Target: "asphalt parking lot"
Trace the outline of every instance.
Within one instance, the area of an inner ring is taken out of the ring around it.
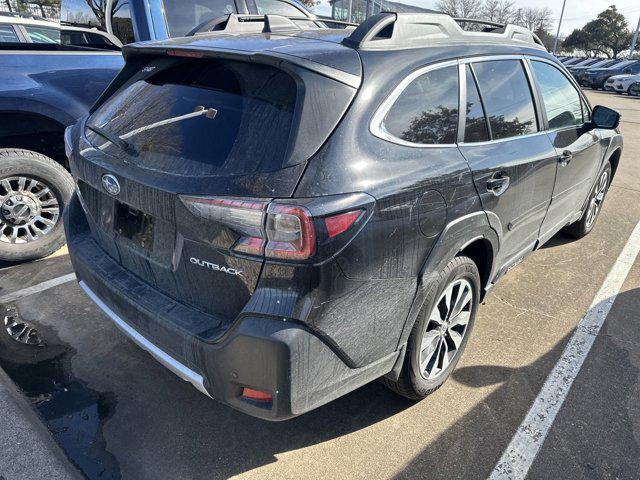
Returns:
[[[64,251],[51,258],[29,264],[3,267],[0,271],[0,301],[5,315],[14,315],[36,328],[43,346],[0,347],[0,365],[24,393],[72,464],[90,479],[223,478],[487,478],[512,440],[581,319],[584,317],[640,219],[640,98],[588,91],[592,104],[608,105],[623,113],[624,155],[594,232],[578,242],[560,234],[503,278],[483,305],[468,347],[451,380],[426,400],[416,403],[402,399],[375,382],[314,411],[284,423],[269,423],[247,416],[212,401],[168,371],[121,334],[68,276],[73,270]],[[600,331],[527,474],[529,479],[640,478],[640,329],[637,323],[640,306],[640,259],[635,260]],[[10,458],[0,457],[0,476]]]

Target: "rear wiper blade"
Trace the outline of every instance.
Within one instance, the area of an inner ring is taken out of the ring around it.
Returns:
[[[133,155],[137,154],[136,150],[127,141],[103,128],[87,123],[86,128],[92,131],[101,136],[124,151]]]

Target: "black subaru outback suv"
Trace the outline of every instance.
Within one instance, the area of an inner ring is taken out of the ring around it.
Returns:
[[[284,419],[306,412],[377,378],[401,395],[419,400],[439,387],[450,375],[464,350],[482,297],[502,275],[563,228],[578,238],[592,230],[623,149],[616,112],[603,107],[592,109],[571,76],[528,30],[513,26],[489,27],[482,31],[467,31],[446,15],[382,13],[353,29],[301,28],[288,18],[231,16],[216,24],[216,31],[168,41],[126,46],[126,66],[86,118],[67,132],[67,146],[78,190],[65,216],[69,250],[81,286],[128,336],[201,392],[251,415],[273,420]]]

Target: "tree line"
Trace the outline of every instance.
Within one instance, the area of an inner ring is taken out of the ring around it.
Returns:
[[[575,52],[592,56],[605,56],[609,58],[615,58],[621,53],[629,50],[633,34],[624,15],[618,12],[616,5],[612,5],[599,14],[597,18],[587,23],[581,28],[575,30],[562,42],[562,50],[571,53]]]

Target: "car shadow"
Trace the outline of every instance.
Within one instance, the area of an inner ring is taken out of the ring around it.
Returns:
[[[492,385],[500,385],[497,389],[459,420],[444,433],[432,441],[428,447],[415,456],[395,478],[400,479],[424,478],[428,474],[429,479],[451,478],[484,479],[488,477],[517,430],[543,385],[548,375],[561,356],[564,349],[572,333],[564,337],[551,349],[533,363],[520,368],[512,368],[499,365],[483,365],[460,368],[453,373],[452,378],[468,387],[480,388]],[[617,295],[616,303],[637,302],[640,295],[640,287]],[[630,385],[628,395],[633,395],[633,385]],[[578,470],[575,477],[582,478],[582,474]],[[567,473],[566,478],[574,478]],[[596,410],[592,415],[599,415]]]
[[[539,250],[543,250],[553,248],[564,245],[568,243],[576,242],[576,238],[569,235],[561,231],[557,233],[540,247]]]

